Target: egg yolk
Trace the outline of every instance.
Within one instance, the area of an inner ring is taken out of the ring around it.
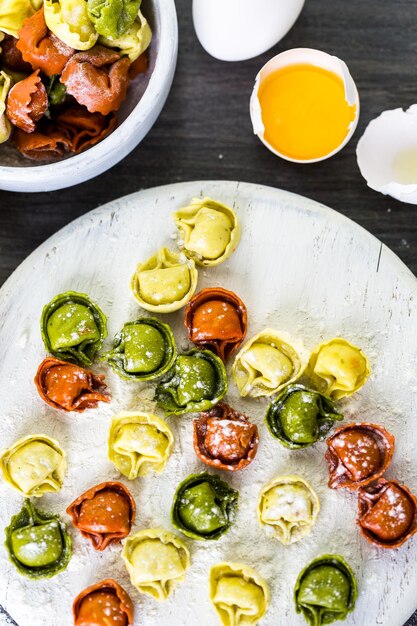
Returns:
[[[345,90],[343,80],[334,73],[323,68],[308,64],[294,64],[278,70],[269,75],[261,83],[258,94],[264,127],[264,138],[272,147],[283,155],[298,160],[309,160],[326,156],[343,143],[356,116],[356,106],[348,104],[345,98]]]

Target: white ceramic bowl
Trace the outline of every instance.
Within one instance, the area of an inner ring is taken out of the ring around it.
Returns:
[[[250,101],[250,115],[254,132],[268,149],[276,155],[288,161],[306,164],[324,160],[336,154],[349,142],[357,126],[360,113],[360,103],[358,91],[346,64],[340,59],[325,52],[308,48],[298,48],[285,51],[270,59],[261,69],[256,78]],[[343,80],[345,88],[345,96],[348,103],[356,106],[356,115],[343,142],[331,152],[321,157],[310,159],[298,159],[292,158],[276,150],[264,137],[264,125],[262,119],[262,113],[258,95],[260,85],[270,74],[280,69],[295,64],[311,64],[325,69],[336,74]]]
[[[34,165],[34,162],[22,157],[12,145],[3,143],[0,147],[0,189],[12,191],[33,192],[50,191],[72,186],[93,178],[110,168],[132,151],[148,132],[156,120],[167,98],[172,82],[176,65],[178,45],[178,26],[174,0],[143,0],[143,11],[152,27],[153,37],[149,51],[149,69],[146,75],[140,76],[129,86],[127,97],[117,114],[118,126],[111,134],[99,143],[80,154],[42,165]]]

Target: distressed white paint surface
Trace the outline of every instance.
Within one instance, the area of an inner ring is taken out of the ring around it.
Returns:
[[[195,195],[208,195],[234,206],[242,223],[242,240],[235,254],[222,266],[200,272],[199,288],[218,285],[236,291],[249,307],[249,337],[267,325],[285,330],[302,339],[309,350],[318,342],[340,335],[363,347],[373,366],[373,377],[355,397],[342,404],[347,419],[375,421],[386,425],[396,436],[396,453],[388,475],[400,479],[417,492],[416,450],[417,446],[417,315],[414,303],[417,293],[417,281],[396,256],[363,229],[336,213],[305,198],[264,187],[226,182],[204,182],[173,185],[135,194],[90,213],[65,228],[32,254],[1,289],[0,313],[1,447],[9,445],[20,436],[41,431],[57,438],[68,452],[69,469],[62,493],[42,499],[44,509],[62,513],[71,500],[98,481],[121,478],[107,458],[106,442],[110,416],[120,409],[147,408],[151,404],[137,395],[142,385],[124,382],[106,371],[113,398],[112,404],[80,414],[62,414],[44,405],[37,396],[32,380],[38,364],[45,355],[38,328],[42,307],[57,293],[71,289],[86,292],[96,299],[109,318],[109,339],[124,323],[142,314],[129,290],[129,280],[137,262],[144,259],[162,245],[175,245],[171,214]],[[75,551],[68,570],[50,581],[32,582],[20,577],[7,561],[4,547],[0,547],[0,601],[21,626],[66,626],[72,624],[70,609],[72,599],[83,587],[111,575],[128,589],[136,603],[136,626],[215,626],[218,622],[208,600],[208,568],[221,559],[244,561],[258,570],[271,584],[272,602],[263,626],[302,626],[304,619],[293,611],[292,589],[299,570],[311,559],[324,552],[339,552],[347,558],[357,574],[360,592],[355,612],[346,621],[346,626],[401,626],[416,607],[417,543],[415,539],[397,551],[379,551],[360,538],[355,526],[356,496],[328,490],[323,442],[305,451],[291,452],[270,437],[263,422],[266,401],[240,400],[232,383],[228,398],[231,404],[248,413],[260,427],[260,448],[252,466],[226,479],[240,490],[240,507],[235,525],[219,542],[186,542],[192,553],[192,566],[185,581],[165,604],[159,604],[133,590],[119,558],[120,547],[114,547],[101,554],[95,553],[88,542],[72,531]],[[287,548],[265,534],[256,521],[256,502],[261,486],[279,473],[297,473],[310,480],[321,498],[322,510],[312,536]],[[203,469],[192,448],[192,418],[168,418],[176,438],[175,449],[164,473],[128,483],[137,500],[138,514],[135,529],[160,525],[170,528],[169,509],[177,483],[192,471]],[[18,494],[0,483],[0,533],[22,503]],[[187,347],[181,312],[164,317],[173,325],[180,348]]]

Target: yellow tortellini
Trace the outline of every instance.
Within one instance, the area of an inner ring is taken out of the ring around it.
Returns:
[[[316,523],[320,508],[320,504],[317,494],[307,481],[296,475],[278,476],[263,487],[260,494],[257,510],[259,522],[272,530],[276,537],[282,544],[287,545],[291,544],[310,534],[312,527]]]
[[[18,38],[18,32],[21,28],[25,19],[32,16],[40,7],[42,3],[40,0],[1,0],[0,7],[0,31]]]
[[[5,71],[0,71],[0,143],[7,141],[11,135],[12,127],[5,113],[6,107],[6,101],[8,93],[12,85],[12,81],[9,75]]]
[[[231,255],[238,245],[240,237],[240,227],[236,215],[232,209],[227,206],[209,198],[194,198],[190,205],[179,210],[173,216],[180,233],[182,240],[181,244],[186,255],[194,260],[198,265],[207,266],[214,266],[223,262]]]
[[[336,338],[319,345],[312,351],[308,366],[308,374],[319,391],[333,400],[337,400],[351,395],[363,386],[369,377],[371,372],[369,361],[363,351],[342,338]]]
[[[265,614],[269,604],[270,598],[269,588],[265,580],[252,568],[243,564],[230,562],[222,562],[212,567],[210,571],[210,597],[223,626],[251,626],[256,624]]]
[[[89,18],[87,8],[87,0],[44,0],[44,6],[45,20],[48,27],[56,36],[69,46],[77,50],[87,50],[92,48],[97,41],[98,35],[93,24]]]
[[[174,439],[171,429],[165,421],[154,415],[148,413],[134,412],[122,412],[114,417],[111,424],[108,446],[108,452],[109,458],[120,472],[130,480],[146,475],[152,469],[158,473],[162,471],[172,451]]]
[[[198,277],[198,273],[193,260],[187,258],[182,254],[171,251],[164,247],[144,263],[139,263],[132,278],[131,285],[134,295],[143,308],[149,311],[163,313],[172,312],[181,308],[190,300],[196,289]]]
[[[61,448],[57,441],[45,435],[31,435],[18,440],[9,448],[3,450],[0,456],[0,466],[5,480],[26,497],[39,497],[48,492],[57,492],[61,489],[66,469],[66,462],[65,453]]]
[[[172,533],[164,529],[156,528],[139,531],[125,540],[122,554],[133,585],[141,592],[150,595],[158,601],[166,600],[176,585],[184,580],[186,572],[190,565],[190,554],[185,544]]]
[[[303,373],[307,364],[304,348],[300,346],[294,347],[295,343],[287,333],[277,331],[268,328],[256,335],[243,346],[235,358],[232,370],[232,376],[241,396],[257,397],[262,396],[269,396],[279,391],[287,385],[296,381]]]
[[[132,63],[149,47],[152,37],[152,31],[146,19],[140,11],[135,21],[122,36],[115,38],[100,36],[99,41],[100,44],[111,48],[117,48],[122,55],[127,55]]]

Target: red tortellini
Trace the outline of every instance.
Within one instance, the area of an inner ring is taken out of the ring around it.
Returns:
[[[357,521],[362,535],[369,541],[378,547],[387,548],[397,548],[407,541],[411,536],[417,532],[417,498],[407,487],[394,480],[390,481],[380,478],[375,484],[362,488],[358,492],[358,516]]]
[[[257,425],[251,423],[245,415],[236,411],[223,402],[206,412],[202,412],[199,419],[194,421],[194,448],[197,455],[205,464],[220,469],[234,471],[242,469],[251,463],[256,454],[259,440]]]
[[[44,10],[43,7],[32,16],[26,19],[22,27],[19,32],[19,38],[16,45],[17,49],[21,52],[23,60],[31,65],[33,69],[39,69],[48,76],[59,74],[62,72],[69,58],[73,55],[75,51],[64,43],[56,36],[48,30],[44,16]]]
[[[71,516],[73,525],[80,530],[82,535],[90,540],[95,550],[102,551],[113,543],[118,543],[128,535],[135,518],[136,510],[135,502],[131,493],[122,483],[107,481],[91,488],[76,499],[67,509],[67,513]]]
[[[113,130],[116,124],[116,120],[113,114],[106,116],[99,113],[90,113],[82,107],[75,105],[57,115],[56,119],[45,124],[42,130],[37,130],[30,135],[17,129],[13,136],[13,141],[19,151],[25,156],[33,160],[50,160],[64,155],[69,152],[78,153],[94,145],[100,141]]]
[[[199,347],[211,350],[224,361],[240,346],[246,334],[247,328],[247,310],[242,300],[235,294],[222,288],[208,288],[197,293],[187,305],[185,313],[185,325],[187,329],[189,339]]]
[[[99,401],[110,402],[110,395],[105,393],[106,385],[103,381],[104,376],[96,376],[90,371],[80,366],[51,357],[47,357],[39,366],[35,379],[35,384],[42,399],[52,407],[66,411],[74,411],[81,412],[89,408],[97,408]]]
[[[127,57],[120,58],[120,54],[97,44],[90,50],[79,52],[72,56],[66,65],[60,79],[65,86],[68,93],[74,97],[78,103],[83,105],[91,112],[98,112],[105,115],[118,109],[125,98],[129,77],[128,77],[130,62]]]
[[[326,441],[328,448],[325,455],[329,470],[329,487],[336,489],[344,487],[351,490],[355,490],[368,484],[382,476],[390,464],[394,449],[394,437],[383,426],[369,423],[352,423],[337,429]]]
[[[34,131],[37,123],[45,113],[48,107],[48,100],[46,90],[39,75],[39,70],[35,70],[31,75],[15,84],[10,91],[7,99],[6,114],[10,121],[16,126],[25,132],[30,133]]]
[[[114,579],[107,579],[90,586],[82,591],[74,600],[73,607],[74,626],[133,626],[134,610],[133,604],[127,592]]]

